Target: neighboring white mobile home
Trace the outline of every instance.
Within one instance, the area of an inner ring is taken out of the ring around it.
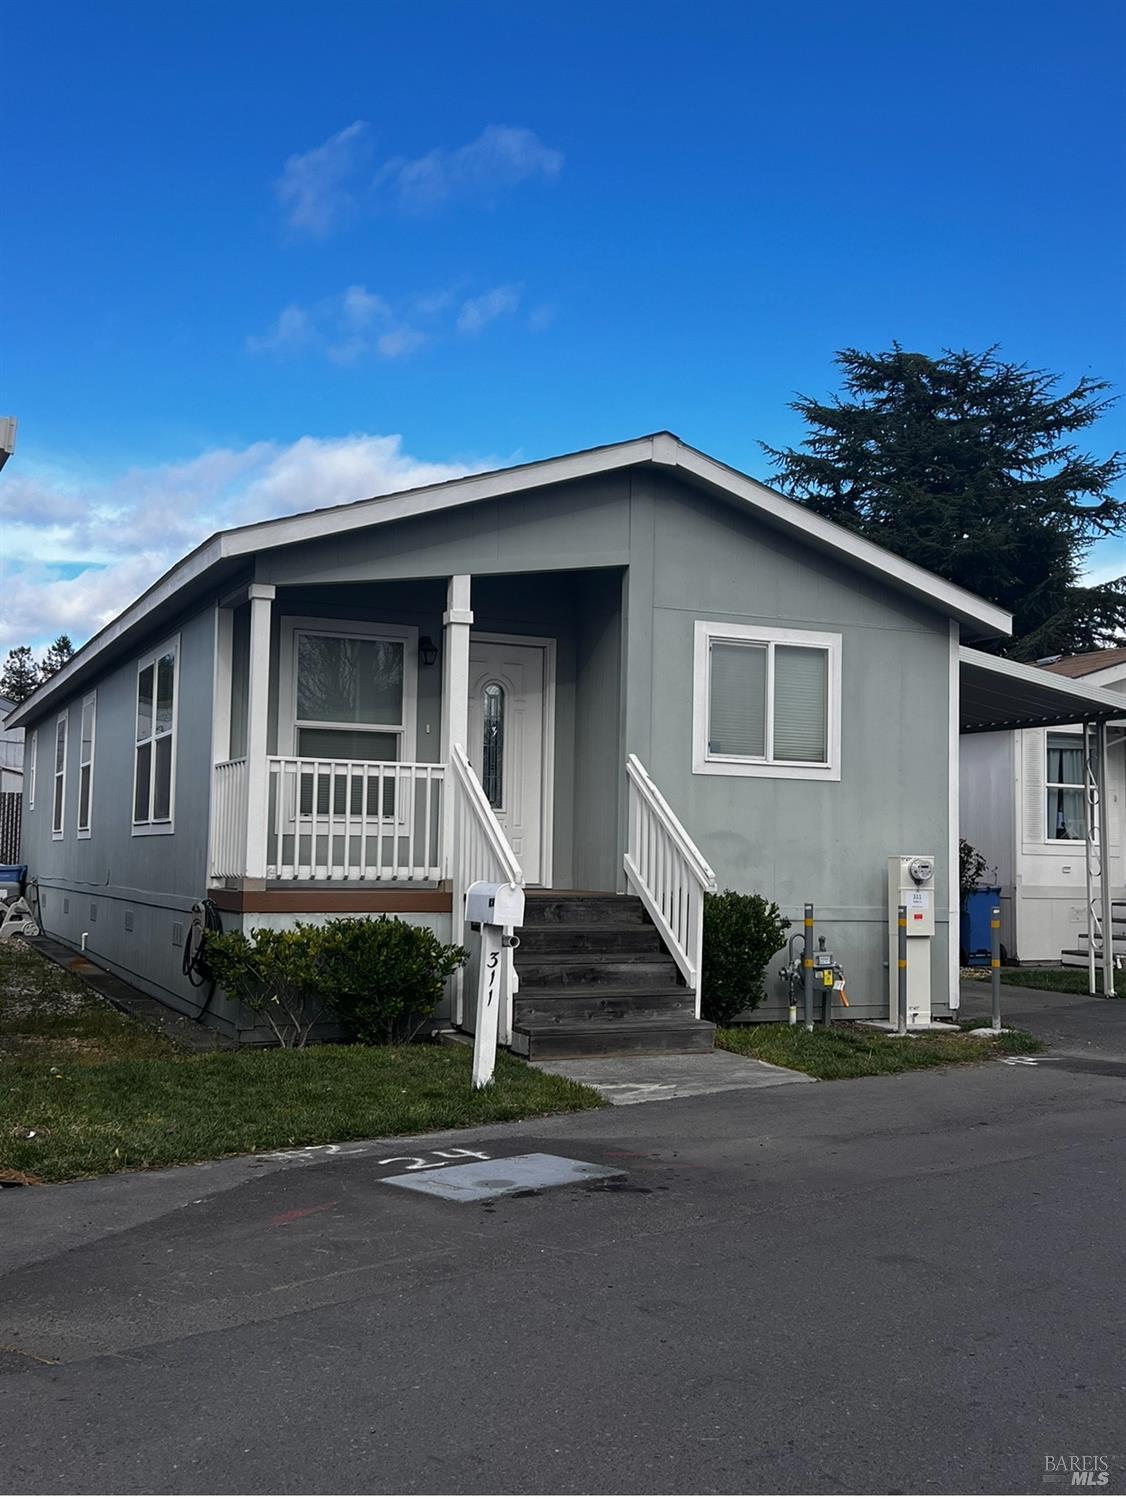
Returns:
[[[961,832],[986,858],[1002,891],[1003,937],[1007,958],[1024,963],[1085,965],[1088,941],[1087,878],[1088,840],[1088,778],[1081,724],[1073,723],[967,736],[963,744],[961,784]],[[1126,649],[1116,648],[1037,663],[1047,672],[1083,688],[1123,697],[1123,724],[1109,723],[1106,792],[1110,898],[1115,903],[1126,899]]]

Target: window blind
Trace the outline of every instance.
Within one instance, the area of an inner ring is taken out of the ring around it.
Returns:
[[[827,729],[828,655],[825,650],[778,644],[774,653],[774,695],[773,756],[774,760],[824,763],[827,759]]]
[[[765,725],[767,652],[765,647],[716,641],[711,644],[711,660],[709,730],[709,751],[716,754],[762,758],[765,754]]]

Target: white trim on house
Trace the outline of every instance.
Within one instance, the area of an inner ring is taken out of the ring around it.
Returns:
[[[539,886],[552,888],[554,861],[553,835],[554,825],[557,643],[556,638],[470,631],[470,650],[473,642],[519,645],[542,648],[544,653],[543,671],[542,748],[540,875]]]
[[[743,776],[824,781],[840,781],[841,773],[842,636],[838,633],[731,623],[696,619],[694,638],[692,733],[693,774]],[[711,672],[710,667],[711,646],[715,643],[732,642],[766,647],[768,659],[765,681],[765,753],[763,757],[719,755],[709,748]],[[827,657],[827,758],[821,762],[782,760],[773,758],[773,658],[776,645],[788,645],[824,651]]]
[[[677,470],[731,500],[741,502],[763,520],[849,563],[931,608],[953,616],[984,637],[1011,634],[1011,614],[868,541],[684,443],[664,431],[624,442],[546,460],[216,533],[174,567],[90,641],[7,719],[7,727],[18,728],[42,713],[126,635],[143,628],[152,615],[221,564],[249,558],[264,549],[281,547],[478,502],[648,464]]]
[[[69,707],[58,714],[55,720],[55,729],[53,741],[52,786],[52,841],[61,841],[65,836],[66,783],[67,756],[69,752]],[[59,730],[62,725],[62,765],[59,764]]]
[[[308,723],[303,726],[348,731],[375,732],[400,735],[400,761],[414,762],[417,738],[418,657],[418,630],[416,626],[305,616],[281,616],[280,627],[277,742],[279,754],[297,757],[299,725],[296,718],[297,684],[297,661],[296,638],[298,634],[391,641],[403,644],[403,724]]]
[[[39,733],[39,729],[37,728],[30,733],[30,743],[28,749],[28,804],[29,810],[34,810],[35,806],[37,785],[37,753]]]
[[[137,660],[133,712],[134,736],[132,746],[133,764],[131,806],[131,836],[159,836],[175,834],[178,728],[180,697],[179,685],[181,645],[180,637],[177,633]],[[170,653],[173,657],[173,685],[172,726],[168,735],[158,736],[156,732],[156,718],[159,660]],[[156,771],[156,746],[158,738],[170,738],[169,816],[165,819],[153,819]],[[153,670],[152,724],[149,736],[144,740],[137,739],[137,725],[140,679],[142,672],[151,666]],[[138,749],[142,743],[150,743],[148,818],[136,820]]]
[[[949,620],[948,670],[948,835],[947,864],[948,898],[948,1005],[954,1013],[960,1008],[961,951],[960,934],[961,908],[960,869],[960,699],[959,681],[960,661],[960,625],[953,619]]]
[[[96,744],[97,695],[96,690],[85,695],[81,704],[79,724],[78,770],[76,822],[76,838],[83,840],[91,838],[94,789],[94,764]],[[83,761],[84,737],[84,723],[87,706],[90,708],[90,757],[88,761]],[[83,804],[82,772],[88,765],[89,771],[86,805],[86,823],[82,822]]]

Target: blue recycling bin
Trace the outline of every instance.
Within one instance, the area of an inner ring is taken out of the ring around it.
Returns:
[[[22,894],[26,883],[27,871],[27,865],[6,865],[0,864],[0,901],[13,900]]]
[[[960,945],[968,963],[989,962],[991,957],[991,913],[994,907],[1000,907],[1001,892],[1000,887],[980,887],[966,897],[960,920]]]

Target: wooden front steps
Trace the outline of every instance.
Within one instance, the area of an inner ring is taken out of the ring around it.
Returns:
[[[715,1026],[695,1017],[695,1001],[637,897],[597,892],[527,890],[525,916],[516,959],[519,985],[514,1004],[512,1049],[532,1060],[625,1053],[634,1054],[710,1051]]]

